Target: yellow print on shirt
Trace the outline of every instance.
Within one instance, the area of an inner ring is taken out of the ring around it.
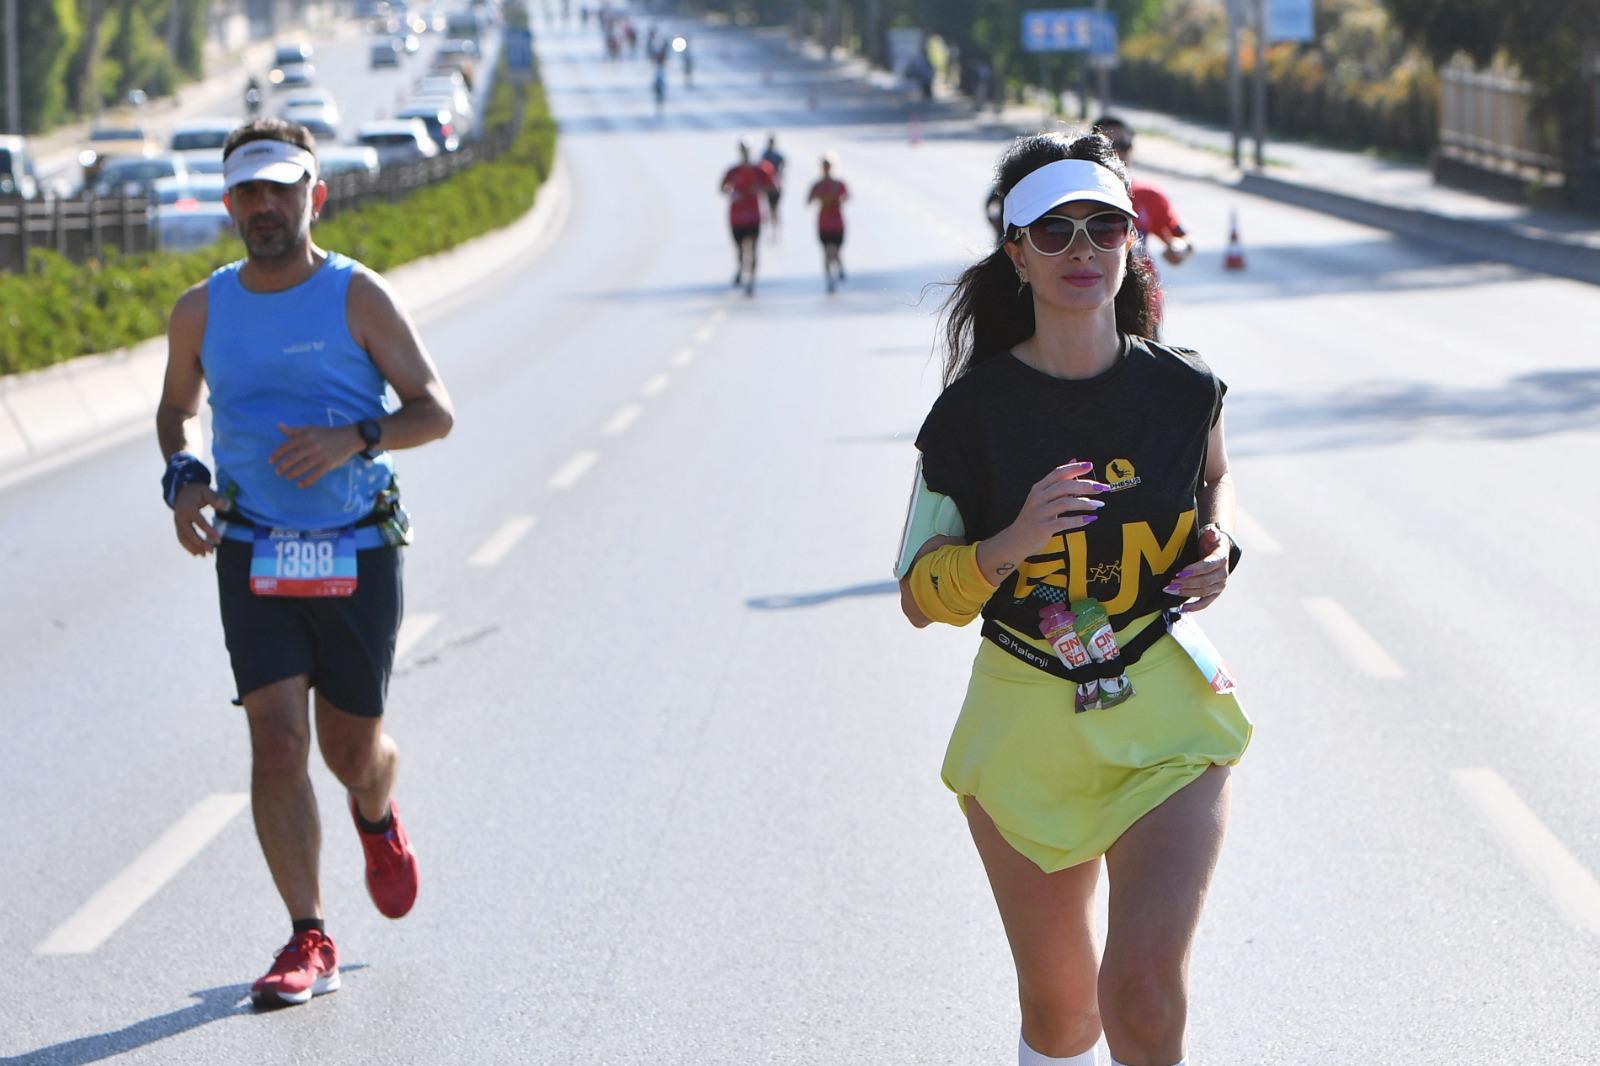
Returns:
[[[1127,522],[1122,525],[1122,550],[1120,562],[1095,564],[1093,576],[1098,584],[1106,573],[1115,573],[1119,592],[1111,599],[1104,602],[1107,613],[1114,615],[1126,612],[1137,602],[1144,573],[1163,574],[1175,563],[1193,528],[1196,514],[1192,508],[1177,516],[1172,533],[1163,541],[1159,539],[1148,521]],[[1087,535],[1081,530],[1056,535],[1043,552],[1024,561],[1017,571],[1016,599],[1026,599],[1037,584],[1065,590],[1068,600],[1087,598],[1090,573],[1087,555]]]

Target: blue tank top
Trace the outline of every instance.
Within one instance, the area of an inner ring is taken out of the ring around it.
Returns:
[[[373,461],[358,455],[305,489],[278,474],[268,459],[285,439],[277,425],[342,426],[387,415],[385,378],[347,328],[346,303],[350,281],[359,263],[332,252],[320,268],[301,284],[282,292],[258,293],[247,290],[239,280],[241,261],[219,268],[209,278],[207,320],[200,360],[209,389],[218,487],[224,494],[234,491],[234,506],[255,524],[300,531],[350,526],[372,510],[377,497],[393,479],[393,461],[386,451]],[[248,538],[248,532],[234,525],[227,532],[236,539]]]

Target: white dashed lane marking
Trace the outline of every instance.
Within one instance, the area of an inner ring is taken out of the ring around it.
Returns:
[[[620,435],[632,426],[642,413],[642,408],[635,404],[628,404],[618,409],[602,428],[602,432],[611,436]]]
[[[693,336],[693,341],[696,346],[703,345],[710,340],[715,331],[715,327],[709,323],[700,327]]]
[[[220,793],[207,796],[174,824],[35,948],[39,955],[70,955],[92,953],[108,939],[186,865],[249,803],[248,793]]]
[[[671,359],[671,363],[674,367],[681,368],[687,366],[694,358],[696,354],[694,348],[684,348],[675,353]]]
[[[1384,649],[1380,643],[1337,601],[1329,597],[1305,597],[1304,606],[1352,666],[1369,677],[1381,680],[1394,680],[1405,677],[1403,669]]]
[[[1502,845],[1515,857],[1573,925],[1590,934],[1600,935],[1600,883],[1544,824],[1494,769],[1464,768],[1451,771],[1457,787],[1474,806]]]
[[[469,558],[467,563],[469,567],[486,568],[498,564],[536,523],[534,516],[515,516],[505,521]]]
[[[645,396],[657,396],[668,387],[671,378],[663,372],[652,377],[642,386],[641,391]]]
[[[397,636],[395,658],[397,663],[414,648],[424,635],[436,625],[440,619],[439,613],[411,613],[404,617]]]
[[[599,458],[598,452],[587,450],[576,453],[552,475],[547,482],[547,488],[553,490],[563,490],[570,489],[583,477]]]

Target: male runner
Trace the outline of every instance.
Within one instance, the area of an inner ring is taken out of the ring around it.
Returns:
[[[844,183],[833,177],[833,167],[837,158],[829,152],[821,160],[822,176],[811,188],[806,202],[819,204],[818,223],[818,234],[824,253],[824,264],[827,292],[834,293],[836,282],[846,280],[840,256],[845,230],[841,204],[848,198],[848,190]]]
[[[410,540],[389,453],[446,436],[453,424],[452,405],[411,321],[380,276],[311,242],[310,225],[326,201],[311,136],[300,124],[260,118],[232,132],[224,145],[225,202],[248,254],[183,294],[170,317],[168,362],[156,429],[167,467],[162,486],[182,546],[196,557],[215,553],[223,630],[252,745],[252,814],[267,864],[292,921],[293,935],[251,993],[260,1007],[299,1003],[339,987],[337,952],[324,927],[318,871],[321,826],[307,768],[310,745],[308,701],[313,689],[317,738],[325,763],[344,786],[365,857],[368,892],[381,913],[396,919],[409,912],[419,887],[417,861],[392,800],[398,749],[381,724],[401,612],[401,546]],[[198,415],[203,388],[209,388],[217,478],[192,451],[189,422]],[[401,401],[392,413],[383,402],[387,385]]]
[[[778,243],[780,235],[779,203],[781,198],[785,165],[785,156],[777,149],[775,133],[769,133],[766,146],[762,156],[762,161],[771,171],[772,185],[767,194],[769,208],[768,217],[771,223],[773,243]]]
[[[751,161],[751,146],[748,139],[742,137],[738,143],[740,161],[724,173],[720,188],[730,199],[729,214],[730,226],[736,249],[737,267],[733,282],[734,287],[744,284],[746,296],[753,296],[757,261],[757,249],[762,218],[762,195],[773,187],[772,172],[765,163],[756,164]]]

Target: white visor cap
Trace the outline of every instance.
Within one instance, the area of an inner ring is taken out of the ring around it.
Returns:
[[[234,149],[227,157],[224,163],[225,188],[230,189],[239,184],[252,181],[266,181],[278,184],[293,185],[309,174],[315,182],[317,173],[317,162],[313,153],[292,143],[274,139],[262,139],[248,142]]]
[[[1053,208],[1068,203],[1086,201],[1104,204],[1121,211],[1131,217],[1136,217],[1127,189],[1122,180],[1108,168],[1091,160],[1067,159],[1050,163],[1023,177],[1005,198],[1003,220],[1007,227],[1028,225]]]

